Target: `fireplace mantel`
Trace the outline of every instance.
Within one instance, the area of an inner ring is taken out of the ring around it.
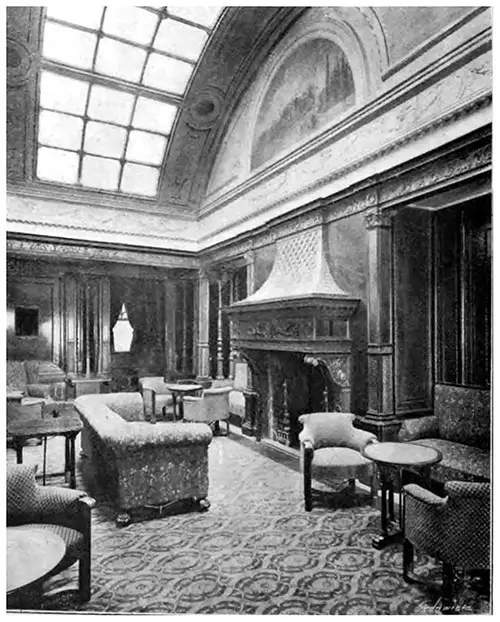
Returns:
[[[252,420],[246,427],[258,436],[261,429],[268,437],[286,444],[290,441],[289,428],[290,414],[300,397],[294,391],[293,384],[301,383],[312,367],[319,369],[323,378],[320,395],[310,395],[308,404],[325,405],[326,409],[351,411],[351,397],[352,342],[350,332],[350,321],[359,304],[359,300],[345,292],[334,281],[328,261],[327,235],[326,226],[322,222],[305,231],[286,236],[277,241],[276,258],[270,275],[262,287],[250,296],[225,308],[231,322],[231,340],[233,348],[249,362],[256,404],[246,418]],[[332,382],[337,388],[333,400]]]

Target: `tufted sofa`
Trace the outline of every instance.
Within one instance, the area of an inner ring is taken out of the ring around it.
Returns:
[[[431,475],[434,480],[442,483],[453,480],[468,481],[490,481],[490,392],[486,389],[437,384],[434,391],[434,415],[404,421],[399,431],[398,440],[409,441],[432,447],[440,451],[443,456],[442,461],[432,468]]]
[[[119,512],[117,520],[118,524],[128,524],[136,510],[145,509],[161,512],[175,503],[195,500],[199,510],[208,509],[208,447],[212,439],[212,433],[208,425],[203,423],[165,422],[152,423],[145,421],[143,400],[140,393],[111,393],[77,397],[74,404],[85,426],[82,432],[82,451],[87,460],[87,465],[114,502]]]

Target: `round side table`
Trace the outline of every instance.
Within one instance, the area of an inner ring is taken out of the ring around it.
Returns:
[[[400,483],[403,469],[410,467],[417,470],[423,479],[429,479],[431,466],[442,460],[442,454],[436,449],[412,443],[398,442],[382,442],[368,444],[363,451],[363,455],[377,464],[380,475],[381,487],[381,534],[373,539],[373,548],[382,549],[388,544],[402,540],[402,493],[400,489],[399,510],[399,525],[394,526],[395,519],[394,512],[394,485],[396,481]]]

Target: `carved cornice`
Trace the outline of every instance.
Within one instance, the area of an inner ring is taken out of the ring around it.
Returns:
[[[42,257],[50,259],[73,260],[87,260],[126,263],[171,268],[194,269],[198,267],[198,260],[193,256],[180,256],[173,253],[167,254],[156,253],[149,248],[147,252],[120,248],[110,248],[90,246],[76,243],[72,244],[66,244],[54,242],[7,238],[6,249],[10,255],[19,255],[31,257]]]
[[[365,224],[367,229],[369,230],[377,228],[384,228],[391,229],[391,220],[388,214],[381,211],[380,208],[375,208],[377,209],[369,210],[365,215]]]

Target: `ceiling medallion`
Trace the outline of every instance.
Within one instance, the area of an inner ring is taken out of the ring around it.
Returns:
[[[7,78],[8,86],[13,87],[17,87],[22,85],[27,82],[34,67],[34,55],[28,44],[22,41],[8,37],[6,44],[6,56]]]
[[[223,95],[219,90],[212,87],[209,87],[202,90],[195,96],[193,101],[187,111],[187,117],[186,121],[189,126],[197,130],[207,130],[211,128],[219,118],[223,104]]]

